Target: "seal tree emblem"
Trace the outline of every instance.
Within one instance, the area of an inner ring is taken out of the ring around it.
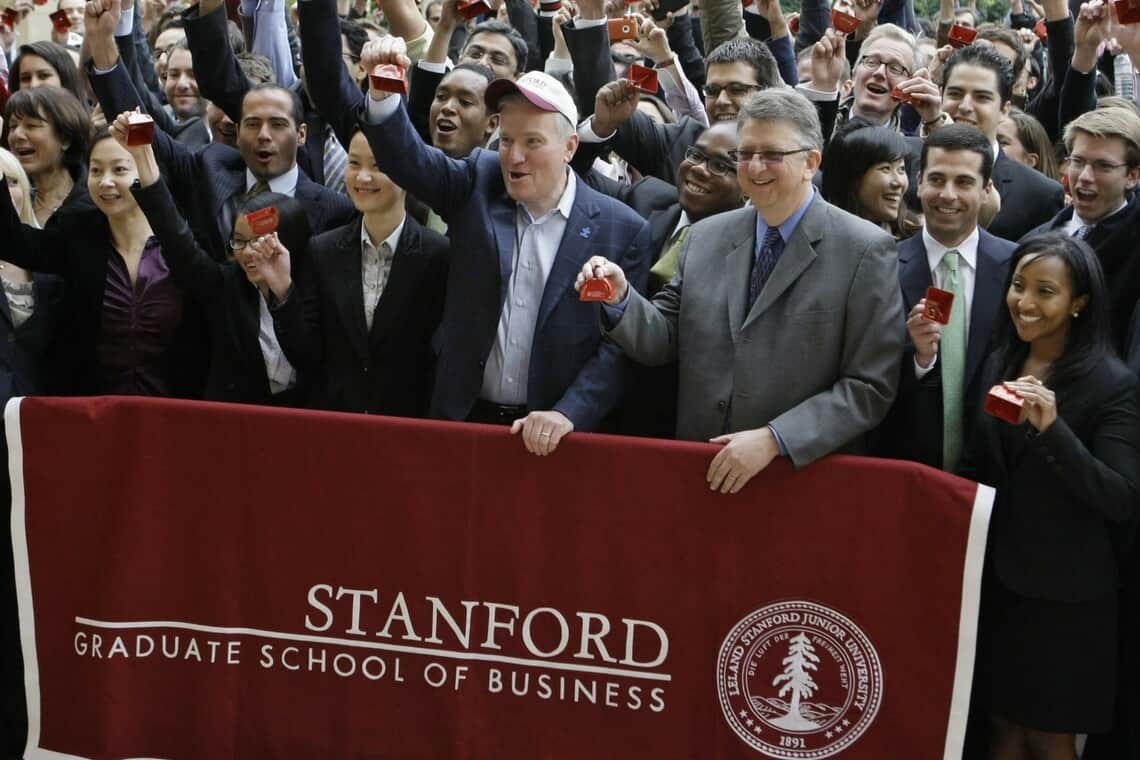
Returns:
[[[717,686],[720,703],[728,724],[742,740],[768,757],[800,760],[818,760],[838,753],[855,743],[874,720],[882,700],[883,675],[879,658],[867,635],[848,617],[820,604],[797,600],[772,604],[750,613],[731,630],[721,646],[717,668]]]

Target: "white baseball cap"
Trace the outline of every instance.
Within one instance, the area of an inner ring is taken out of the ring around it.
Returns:
[[[522,94],[529,102],[541,110],[558,113],[568,120],[572,126],[576,127],[578,123],[578,112],[575,102],[564,86],[555,78],[541,71],[529,71],[516,80],[501,78],[495,80],[486,88],[484,98],[489,112],[499,112],[499,102],[503,96],[515,92]]]

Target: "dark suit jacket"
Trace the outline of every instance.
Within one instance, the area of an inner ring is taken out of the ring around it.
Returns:
[[[131,190],[162,245],[163,254],[173,276],[180,286],[197,298],[204,308],[210,334],[209,369],[204,396],[208,400],[269,405],[296,405],[303,396],[303,375],[298,371],[298,386],[278,394],[271,393],[259,341],[260,321],[259,304],[260,294],[236,262],[217,263],[198,247],[165,182],[161,180],[148,187]],[[304,251],[294,253],[293,269],[297,270]]]
[[[512,267],[517,204],[507,196],[498,155],[479,149],[463,160],[452,159],[421,141],[402,108],[379,125],[363,124],[380,169],[435,210],[448,223],[452,240],[464,241],[451,260],[443,319],[436,337],[439,358],[430,414],[437,418],[466,420],[481,390],[485,362],[492,349]],[[593,430],[619,400],[629,369],[616,346],[603,341],[597,326],[597,305],[580,301],[572,284],[589,255],[602,255],[621,266],[636,288],[644,288],[650,254],[648,225],[627,207],[590,189],[572,174],[577,186],[573,208],[541,299],[529,366],[527,407],[537,410],[555,409],[570,419],[578,430]]]
[[[231,233],[235,206],[246,193],[246,166],[239,152],[229,146],[213,143],[193,152],[157,129],[153,144],[156,156],[173,191],[178,207],[183,210],[200,244],[214,259],[223,260]],[[294,196],[304,207],[314,234],[342,225],[351,219],[356,210],[348,198],[316,184],[300,172]],[[107,73],[98,75],[89,64],[88,77],[105,114],[118,114],[141,104],[122,64]]]
[[[1128,351],[1128,332],[1134,309],[1140,298],[1140,258],[1137,254],[1140,237],[1140,193],[1134,193],[1125,208],[1094,225],[1086,241],[1095,251],[1103,269],[1108,288],[1110,315],[1114,347],[1123,357]],[[1033,230],[1031,234],[1061,229],[1072,220],[1073,209],[1067,206],[1048,222]]]
[[[942,365],[939,361],[921,380],[915,377],[914,346],[908,336],[903,354],[898,395],[887,418],[876,435],[876,452],[883,456],[922,462],[936,468],[942,468],[943,417],[941,371]],[[963,389],[964,441],[970,441],[969,433],[982,397],[980,376],[984,358],[988,355],[995,318],[1003,318],[1005,281],[1014,244],[979,230],[976,274],[969,323],[969,330]],[[908,314],[933,283],[921,233],[899,244],[899,278],[903,296],[904,314]]]
[[[63,283],[52,275],[35,274],[33,278],[34,312],[18,327],[14,325],[8,299],[0,292],[0,401],[4,402],[15,396],[40,394],[46,392],[45,375],[46,353],[58,324],[60,303],[63,293]]]
[[[1004,152],[1000,151],[993,169],[992,180],[1001,197],[1001,208],[987,229],[994,236],[1008,240],[1018,240],[1028,232],[1052,218],[1064,206],[1064,190],[1060,184],[1035,170],[1007,157]]]
[[[1028,423],[1003,441],[1001,427],[1010,424],[980,412],[973,444],[964,468],[965,473],[998,489],[997,501],[991,521],[988,549],[999,581],[1008,589],[1023,596],[1056,601],[1082,601],[1116,593],[1120,576],[1116,552],[1128,521],[1135,518],[1140,491],[1140,406],[1137,399],[1137,378],[1118,360],[1110,357],[1085,377],[1054,389],[1058,405],[1058,418],[1046,432],[1036,436]],[[995,353],[986,363],[982,379],[986,387],[1002,380]],[[1011,440],[1019,441],[1009,452]]]
[[[677,187],[654,177],[646,177],[632,184],[620,183],[597,172],[591,172],[585,181],[593,188],[624,203],[650,223],[652,260],[656,261],[663,252],[663,248],[679,221],[682,210],[679,203]]]
[[[295,284],[295,292],[273,313],[278,335],[290,361],[309,370],[315,381],[313,405],[332,410],[421,417],[427,414],[435,360],[430,341],[442,315],[448,263],[448,240],[407,217],[396,248],[389,277],[374,313],[371,331],[365,323],[362,288],[361,218],[313,239],[310,248],[311,272]]]

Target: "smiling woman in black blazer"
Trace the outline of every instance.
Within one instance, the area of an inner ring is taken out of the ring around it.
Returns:
[[[998,495],[990,527],[985,604],[980,629],[981,695],[993,719],[991,758],[1076,758],[1074,734],[1107,731],[1112,721],[1115,686],[1119,572],[1118,555],[1140,500],[1140,413],[1136,379],[1111,350],[1105,282],[1096,258],[1089,246],[1068,236],[1050,234],[1027,239],[1012,255],[1006,300],[1008,315],[995,326],[995,349],[986,366],[985,385],[1001,382],[1024,399],[1019,425],[985,416],[978,426],[964,470],[970,475],[997,488]]]

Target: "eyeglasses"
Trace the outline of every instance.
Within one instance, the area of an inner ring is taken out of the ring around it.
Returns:
[[[473,44],[469,44],[463,53],[461,57],[464,62],[468,61],[477,63],[482,62],[485,57],[490,63],[500,67],[505,67],[511,64],[509,57],[504,52],[494,51],[489,51],[478,45]]]
[[[728,151],[728,155],[739,165],[751,164],[755,159],[768,166],[778,165],[784,162],[785,157],[814,150],[811,148],[801,148],[797,149],[784,151],[748,151],[736,150]]]
[[[721,93],[727,91],[729,97],[735,99],[741,98],[753,91],[764,89],[760,86],[734,82],[724,86],[716,85],[707,85],[701,89],[705,98],[709,100],[714,100],[718,98]]]
[[[707,155],[699,149],[695,147],[690,147],[685,151],[684,160],[694,165],[698,165],[704,163],[710,173],[716,176],[725,176],[731,174],[735,175],[736,171],[734,166],[718,158]]]
[[[890,74],[901,77],[911,75],[911,71],[901,64],[894,62],[886,62],[876,56],[868,56],[860,59],[859,63],[865,68],[871,71],[875,71],[881,66],[885,65]]]
[[[1095,174],[1106,175],[1113,173],[1117,169],[1129,166],[1125,163],[1114,163],[1102,160],[1098,160],[1090,162],[1081,156],[1069,156],[1064,162],[1068,167],[1073,169],[1079,173],[1083,171],[1086,166],[1091,166]]]
[[[229,241],[229,247],[231,250],[236,252],[244,249],[253,241],[249,240],[240,240],[232,238]]]

